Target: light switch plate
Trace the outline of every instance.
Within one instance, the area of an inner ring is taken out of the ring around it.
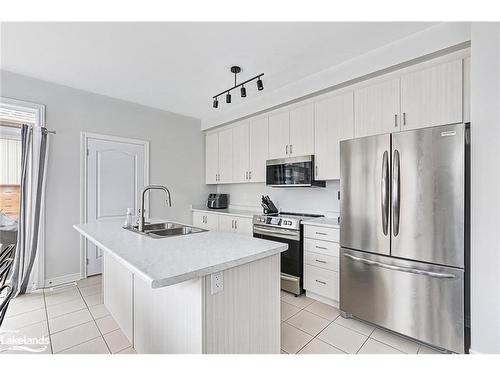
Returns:
[[[213,295],[222,291],[223,291],[223,272],[221,271],[216,273],[211,274],[211,294]]]

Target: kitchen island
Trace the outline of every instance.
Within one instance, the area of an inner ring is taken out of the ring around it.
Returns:
[[[112,220],[73,226],[77,231],[103,251],[103,292],[105,305],[138,353],[280,353],[280,253],[288,249],[286,244],[248,237],[232,233],[212,232],[208,231],[165,238],[151,238],[122,228],[122,220]]]

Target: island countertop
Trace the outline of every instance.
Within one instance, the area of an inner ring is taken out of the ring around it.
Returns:
[[[77,224],[73,227],[91,242],[113,257],[142,279],[150,283],[152,288],[158,288],[171,285],[264,258],[287,250],[287,245],[282,243],[254,238],[232,233],[208,231],[204,232],[158,239],[142,235],[122,228],[123,219],[83,224]],[[150,220],[156,222],[160,220]]]

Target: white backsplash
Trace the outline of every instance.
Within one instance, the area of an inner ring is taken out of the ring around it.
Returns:
[[[229,203],[232,207],[255,209],[262,211],[260,204],[261,200],[261,195],[268,195],[278,208],[282,211],[307,213],[322,214],[326,216],[333,216],[340,211],[339,202],[337,198],[339,189],[339,180],[327,181],[327,186],[324,188],[274,188],[268,187],[263,183],[234,184],[220,185],[217,186],[217,192],[229,194]]]

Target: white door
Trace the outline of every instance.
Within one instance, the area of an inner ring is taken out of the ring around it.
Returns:
[[[318,180],[327,180],[340,179],[340,141],[352,138],[354,134],[353,92],[347,92],[315,103],[315,129],[314,133],[315,139],[315,175]]]
[[[312,103],[295,108],[290,111],[290,139],[289,156],[297,156],[312,155],[314,152],[314,121],[313,104]]]
[[[86,215],[88,223],[97,221],[121,218],[125,219],[127,208],[133,208],[136,214],[140,205],[140,195],[145,183],[145,172],[146,146],[142,144],[137,144],[111,140],[87,138],[87,200]],[[102,252],[96,246],[87,241],[86,249],[87,265],[87,275],[102,273]]]
[[[354,96],[355,120],[355,137],[361,137],[379,134],[382,134],[400,131],[400,78],[394,79],[375,84],[355,90]]]
[[[255,120],[250,120],[249,131],[249,178],[250,182],[266,182],[266,161],[268,158],[268,120],[266,116]]]
[[[289,112],[283,112],[269,116],[269,130],[268,135],[269,155],[269,159],[274,159],[283,158],[288,156],[289,148]]]
[[[402,123],[401,130],[405,130],[426,127],[449,124],[458,123],[462,122],[463,83],[463,73],[462,60],[457,60],[405,75],[401,79],[401,101]]]
[[[233,156],[232,129],[228,129],[219,132],[219,145],[218,154],[219,172],[219,176],[218,183],[231,183],[233,176]]]
[[[206,157],[206,184],[217,184],[219,169],[219,138],[218,133],[212,133],[206,135],[206,143],[205,147]]]
[[[243,183],[249,181],[249,126],[248,122],[244,122],[233,128],[232,132],[233,138],[232,144],[233,150],[233,174],[232,183]]]

